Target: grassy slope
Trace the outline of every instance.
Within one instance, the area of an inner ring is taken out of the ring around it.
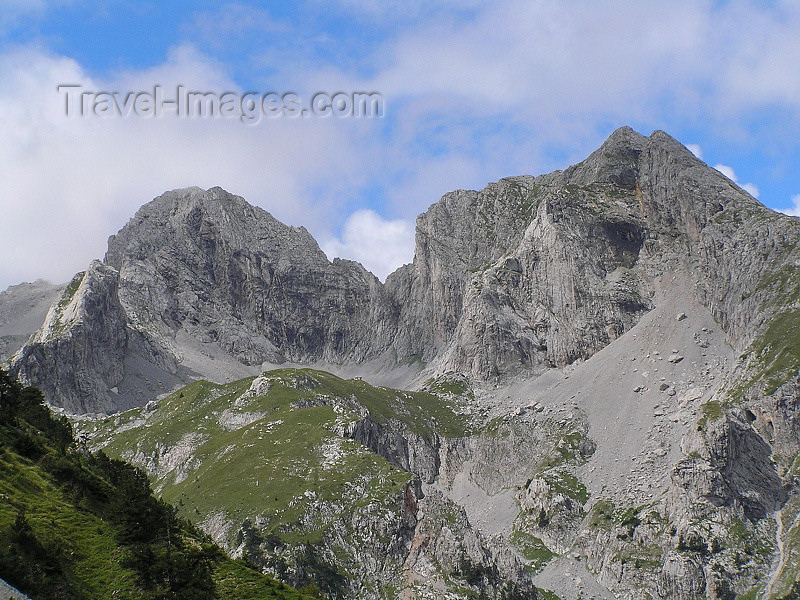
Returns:
[[[149,470],[158,493],[178,507],[181,515],[204,526],[230,549],[238,547],[240,525],[257,523],[258,534],[280,541],[282,557],[288,558],[305,544],[326,547],[337,555],[337,568],[352,579],[358,566],[349,555],[347,544],[378,554],[391,543],[390,532],[351,530],[357,516],[361,523],[400,523],[404,487],[413,477],[355,441],[342,436],[343,430],[368,414],[374,421],[431,440],[436,436],[463,436],[472,432],[469,418],[459,413],[459,398],[452,391],[412,392],[372,386],[364,381],[343,379],[326,372],[310,369],[278,369],[261,375],[269,384],[269,390],[261,396],[243,397],[255,379],[251,377],[223,385],[198,380],[159,402],[155,410],[135,409],[99,422],[88,421],[77,425],[95,447],[102,447],[111,456],[124,457]]]
[[[143,589],[135,571],[125,565],[127,550],[119,543],[120,527],[104,514],[108,509],[85,492],[86,483],[95,488],[113,489],[107,481],[98,480],[96,474],[85,468],[83,455],[73,450],[62,453],[53,447],[48,437],[21,419],[17,423],[0,422],[0,544],[6,553],[11,546],[16,524],[23,514],[35,542],[28,543],[28,561],[40,587],[33,589],[0,563],[0,577],[37,598],[152,598],[154,594]],[[213,552],[212,569],[217,598],[301,599],[305,596],[239,562],[233,561],[219,552]],[[188,544],[204,544],[191,530],[182,530],[179,534]],[[54,464],[70,464],[74,470],[61,470],[56,477]],[[22,454],[18,448],[34,448],[31,459]]]
[[[74,506],[54,481],[34,463],[16,454],[5,443],[0,460],[0,492],[4,500],[0,505],[0,532],[6,533],[11,529],[19,511],[24,512],[38,540],[53,547],[64,548],[72,558],[68,570],[70,574],[68,581],[73,592],[89,598],[98,598],[118,590],[123,595],[134,595],[137,588],[133,572],[122,567],[115,554],[118,550],[113,527],[103,520]]]

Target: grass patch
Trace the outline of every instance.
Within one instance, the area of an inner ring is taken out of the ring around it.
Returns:
[[[5,537],[12,529],[18,514],[23,511],[35,538],[45,545],[45,549],[53,556],[70,555],[72,559],[66,574],[66,587],[74,593],[80,590],[88,597],[102,597],[111,590],[118,589],[124,594],[133,594],[137,589],[134,572],[122,566],[117,554],[119,549],[115,539],[116,531],[109,523],[75,506],[54,481],[34,463],[4,449],[0,457],[2,472],[0,479],[0,493],[7,499],[0,504],[0,530],[3,534],[2,543],[6,543]],[[1,577],[8,578],[4,572]]]
[[[800,367],[800,309],[791,309],[781,313],[770,322],[760,337],[751,345],[750,354],[755,357],[755,368],[758,374],[750,381],[750,385],[759,381],[764,382],[764,395],[770,395],[791,377],[797,374]]]
[[[469,421],[466,416],[457,414],[451,401],[435,393],[425,392],[412,392],[383,387],[375,387],[361,380],[344,380],[330,373],[309,369],[298,370],[309,374],[320,384],[314,391],[318,393],[327,393],[340,398],[354,397],[357,402],[369,410],[371,415],[380,423],[385,423],[392,419],[405,423],[411,431],[426,436],[431,436],[435,433],[444,437],[464,437],[472,432]]]
[[[71,302],[84,279],[86,272],[78,272],[73,278],[63,293],[61,298],[60,298],[57,306],[60,312]]]
[[[544,567],[549,561],[558,555],[551,551],[543,542],[540,538],[526,532],[515,529],[512,533],[510,540],[512,544],[522,555],[528,562],[528,566],[537,571]]]
[[[54,331],[54,335],[57,335],[65,329],[66,325],[62,320],[62,315],[65,308],[70,304],[82,283],[85,276],[85,272],[78,272],[73,278],[63,293],[56,306],[55,311],[57,315],[57,323]]]
[[[565,470],[559,470],[545,473],[542,477],[548,484],[553,492],[561,494],[577,501],[582,505],[588,501],[589,497],[588,491],[584,484],[575,476],[571,473]]]
[[[614,523],[614,517],[615,507],[612,501],[608,499],[599,499],[592,507],[589,514],[588,523],[588,527],[594,529],[609,529],[613,527]]]
[[[755,290],[769,293],[770,303],[778,313],[762,328],[762,332],[751,344],[743,356],[751,358],[747,370],[751,374],[729,392],[730,401],[735,403],[741,401],[748,390],[758,383],[764,388],[760,391],[764,395],[770,395],[776,391],[778,387],[797,374],[800,369],[800,310],[797,306],[797,300],[800,296],[800,270],[794,265],[787,264],[776,270],[765,274]],[[789,253],[795,250],[793,246],[787,249]]]
[[[701,416],[697,424],[699,428],[704,428],[709,423],[720,419],[723,415],[723,407],[717,400],[710,400],[701,405]]]
[[[252,567],[239,560],[227,560],[216,565],[214,573],[217,597],[221,599],[232,600],[265,600],[270,599],[303,600],[310,597],[275,580],[266,578]]]
[[[637,569],[659,569],[663,563],[663,558],[661,549],[656,546],[643,546],[630,544],[625,550],[614,555],[613,559],[618,561],[625,565],[630,565]]]
[[[571,462],[575,460],[579,450],[586,438],[582,431],[572,431],[562,436],[562,437],[556,448],[559,453],[565,462]]]
[[[422,390],[435,394],[450,395],[474,399],[474,392],[469,382],[465,377],[454,374],[446,374],[436,378],[432,378],[426,381]]]

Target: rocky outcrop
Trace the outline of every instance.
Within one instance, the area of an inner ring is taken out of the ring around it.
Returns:
[[[0,362],[4,363],[16,353],[42,325],[49,309],[54,302],[60,296],[64,289],[65,285],[54,285],[42,280],[38,280],[32,283],[25,283],[13,286],[0,293]]]
[[[722,418],[710,424],[700,451],[678,463],[672,473],[674,494],[673,501],[677,505],[673,512],[674,520],[685,519],[692,513],[690,508],[702,500],[715,506],[738,506],[750,521],[763,519],[783,505],[788,497],[775,463],[772,459],[773,450],[770,446],[749,423],[735,419],[734,414],[728,413]]]
[[[136,374],[150,385],[151,397],[174,386],[175,376],[184,381],[202,374],[212,377],[216,364],[207,364],[210,346],[240,365],[259,367],[263,361],[362,361],[366,356],[378,355],[389,345],[393,309],[379,281],[356,263],[337,259],[331,264],[305,229],[288,227],[238,197],[216,188],[206,191],[195,188],[166,193],[142,208],[117,236],[111,236],[105,262],[94,262],[85,276],[78,275],[34,339],[15,357],[12,368],[24,381],[42,386],[50,403],[75,412],[113,411],[148,400],[140,389],[120,383]]]
[[[411,431],[399,421],[392,421],[386,425],[381,425],[367,414],[365,417],[353,423],[341,432],[343,436],[357,441],[388,461],[392,465],[416,475],[426,483],[433,483],[439,472],[440,461],[439,452],[439,437],[434,433],[430,439]]]
[[[382,343],[365,338],[365,330],[374,333],[392,319],[379,281],[355,262],[340,260],[330,263],[306,229],[282,225],[269,214],[216,187],[206,191],[196,188],[168,193],[143,207],[120,233],[110,238],[105,262],[120,272],[120,297],[133,327],[156,339],[173,337],[180,329],[202,342],[212,342],[244,364],[259,365],[264,362],[331,360],[336,361],[360,361]]]
[[[397,297],[413,299],[402,304],[400,319],[405,344],[398,351],[422,356],[440,369],[465,372],[480,380],[494,379],[528,370],[538,371],[588,357],[627,330],[649,307],[649,288],[634,268],[647,233],[633,190],[615,187],[598,165],[599,174],[589,176],[596,159],[590,158],[585,168],[538,177],[518,177],[501,180],[479,192],[458,191],[447,195],[417,219],[417,240],[414,263],[387,278],[387,288]]]
[[[584,162],[548,176],[506,178],[481,190],[450,192],[417,219],[415,260],[388,277],[385,286],[357,263],[338,259],[330,263],[306,229],[285,226],[264,211],[219,188],[175,190],[145,205],[117,235],[111,237],[104,263],[110,302],[122,308],[110,319],[84,302],[76,308],[87,311],[65,323],[65,331],[44,328],[13,363],[13,369],[29,382],[45,385],[49,401],[74,411],[111,410],[146,400],[120,386],[121,395],[107,391],[135,371],[155,389],[165,390],[177,380],[213,374],[206,355],[218,355],[241,368],[285,361],[354,364],[381,359],[397,366],[417,362],[433,374],[456,371],[485,382],[584,360],[630,329],[651,306],[653,278],[679,264],[695,269],[695,291],[742,350],[771,316],[764,276],[794,264],[787,245],[800,236],[798,220],[774,214],[662,132],[645,137],[623,127]],[[84,338],[67,331],[79,322],[91,328],[107,359],[94,364],[91,354],[69,347]],[[49,384],[43,380],[43,349],[60,365]]]
[[[667,557],[657,583],[658,595],[663,598],[671,598],[677,600],[691,600],[703,596],[706,589],[706,582],[702,562],[696,557],[687,556],[678,553],[674,553]]]
[[[129,342],[129,333],[125,314],[117,295],[118,275],[116,270],[98,261],[94,261],[86,272],[76,275],[57,303],[52,306],[41,329],[14,358],[14,369],[24,383],[39,386],[52,403],[59,406],[68,406],[77,411],[86,412],[102,409],[116,409],[108,400],[108,391],[120,383],[124,375],[123,363]]]
[[[403,566],[405,591],[400,597],[408,599],[430,597],[425,593],[435,588],[446,589],[442,581],[456,582],[464,594],[470,593],[479,597],[504,598],[510,600],[523,599],[535,599],[540,597],[529,572],[510,549],[493,550],[471,525],[463,509],[434,490],[419,503],[416,528]]]

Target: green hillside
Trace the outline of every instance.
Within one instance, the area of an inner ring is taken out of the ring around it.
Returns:
[[[71,427],[65,418],[51,415],[37,389],[21,387],[0,369],[0,573],[0,577],[37,600],[50,598],[89,599],[123,598],[130,599],[182,598],[191,599],[218,598],[300,599],[308,597],[264,575],[242,561],[233,561],[167,503],[153,497],[146,474],[130,465],[100,453],[91,453],[74,442]]]
[[[239,550],[252,561],[298,587],[313,585],[331,595],[343,593],[351,581],[377,590],[378,582],[363,581],[370,576],[362,570],[365,563],[398,561],[406,554],[396,546],[404,517],[404,492],[416,477],[387,458],[392,452],[377,452],[353,439],[352,428],[365,422],[422,446],[434,447],[438,436],[465,436],[470,430],[470,421],[458,403],[464,399],[451,393],[410,392],[372,386],[358,379],[347,380],[323,371],[308,369],[279,369],[224,385],[199,380],[158,402],[98,421],[84,421],[76,424],[94,447],[146,469],[161,497],[177,506],[180,515],[197,523],[230,551]]]

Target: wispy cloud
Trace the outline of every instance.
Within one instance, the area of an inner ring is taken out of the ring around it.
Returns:
[[[779,211],[788,215],[800,217],[800,194],[791,197],[792,206]]]
[[[720,172],[754,197],[758,198],[760,193],[758,187],[752,183],[740,183],[736,174],[733,168],[727,165],[721,164],[717,164],[713,168]]]
[[[687,149],[689,149],[697,158],[702,160],[703,156],[702,150],[700,146],[697,144],[686,144]]]
[[[352,214],[343,227],[341,239],[329,239],[322,244],[322,248],[329,258],[342,257],[358,261],[382,280],[396,269],[409,261],[409,249],[414,247],[414,227],[412,222],[407,220],[386,220],[372,210],[359,210]]]

